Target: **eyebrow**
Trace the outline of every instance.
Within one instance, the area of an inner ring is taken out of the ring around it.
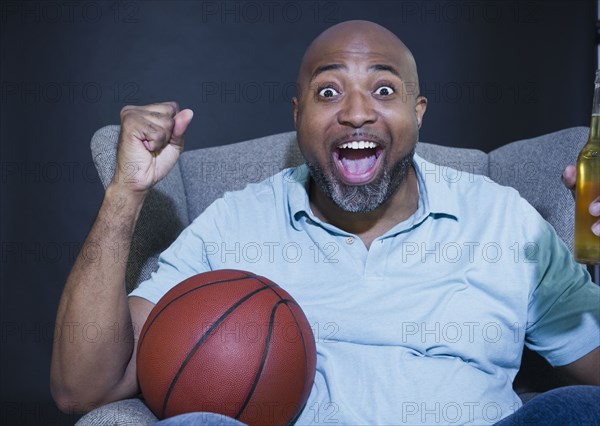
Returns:
[[[332,64],[327,64],[319,66],[315,70],[312,74],[309,82],[311,82],[319,75],[325,72],[333,70],[346,70],[348,69],[345,65],[341,64],[334,63]],[[398,70],[394,67],[390,65],[384,64],[376,64],[369,66],[368,71],[382,71],[389,72],[401,79],[402,77]]]
[[[336,70],[347,70],[346,66],[342,64],[337,64],[333,63],[335,64],[328,64],[322,65],[316,68],[314,72],[313,72],[309,81],[310,82],[311,82],[319,75],[327,71]]]
[[[398,70],[394,67],[390,65],[384,64],[374,64],[369,67],[369,71],[386,71],[391,73],[401,79],[402,79],[402,77]]]

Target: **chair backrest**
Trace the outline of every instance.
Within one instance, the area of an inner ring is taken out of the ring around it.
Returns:
[[[129,292],[155,270],[158,254],[170,245],[180,232],[213,201],[225,192],[243,188],[246,184],[263,180],[284,168],[300,164],[304,161],[297,146],[295,131],[228,145],[187,151],[182,154],[178,163],[164,179],[156,185],[148,195],[135,230],[127,271],[126,284]],[[561,185],[559,177],[566,164],[573,163],[587,136],[588,128],[580,127],[565,130],[536,138],[511,143],[487,154],[479,150],[448,147],[420,142],[417,146],[417,153],[430,162],[459,170],[488,176],[502,184],[515,187],[556,229],[568,246],[572,248],[573,202],[570,193]],[[92,154],[102,182],[106,188],[114,175],[119,126],[113,125],[101,128],[92,137]],[[135,173],[135,166],[120,172],[126,175]]]
[[[224,146],[194,150],[183,153],[180,159],[180,169],[183,176],[183,182],[187,199],[188,217],[195,218],[211,203],[225,192],[244,188],[249,183],[262,181],[285,168],[300,165],[304,160],[298,147],[295,132],[288,132]],[[488,155],[478,150],[447,147],[420,142],[417,147],[417,153],[427,160],[434,163],[480,174],[487,174]]]
[[[575,204],[572,194],[564,186],[561,179],[562,173],[568,164],[575,164],[578,154],[587,141],[589,134],[589,127],[574,127],[533,138],[516,141],[503,146],[489,153],[489,177],[499,184],[514,187],[555,229],[557,233],[571,251],[573,251],[574,219]]]

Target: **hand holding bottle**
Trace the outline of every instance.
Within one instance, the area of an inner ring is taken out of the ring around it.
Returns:
[[[576,182],[576,178],[577,170],[575,165],[568,165],[563,172],[562,177],[563,183],[567,189],[571,190],[574,199],[575,198]],[[600,197],[598,197],[590,203],[588,207],[588,211],[590,215],[597,218],[591,227],[591,231],[597,236],[600,236]]]
[[[600,222],[597,218],[600,213],[600,76],[600,70],[597,70],[594,85],[594,92],[590,128],[588,140],[579,153],[576,167],[568,166],[563,173],[563,180],[568,188],[575,188],[575,221],[574,244],[574,255],[576,260],[581,263],[600,265]]]

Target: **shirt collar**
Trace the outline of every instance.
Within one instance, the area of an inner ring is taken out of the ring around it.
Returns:
[[[416,170],[419,187],[419,195],[427,214],[434,214],[451,216],[458,220],[459,217],[459,206],[456,198],[452,193],[452,184],[458,182],[466,173],[452,168],[431,163],[416,154],[413,159],[413,164]]]
[[[463,172],[444,166],[437,165],[427,161],[415,154],[413,158],[413,164],[416,171],[419,189],[419,202],[420,206],[419,211],[423,212],[425,216],[434,215],[444,215],[458,219],[459,213],[459,207],[456,199],[452,194],[451,184],[459,180]],[[309,170],[306,163],[295,168],[287,169],[284,177],[287,187],[288,208],[294,229],[300,230],[299,222],[304,216],[317,221],[311,212],[308,195]]]
[[[288,206],[291,220],[291,224],[297,231],[302,229],[298,222],[304,217],[311,217],[312,213],[310,207],[308,194],[309,170],[307,164],[303,164],[297,167],[289,169],[285,171],[284,180],[286,187]]]

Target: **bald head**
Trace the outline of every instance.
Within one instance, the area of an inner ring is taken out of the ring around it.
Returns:
[[[372,56],[375,62],[379,57],[384,62],[391,62],[395,65],[394,69],[405,84],[410,85],[414,88],[413,93],[418,96],[418,77],[415,60],[411,52],[397,36],[387,29],[372,22],[360,20],[341,22],[329,28],[323,32],[310,44],[305,53],[300,68],[297,81],[298,97],[303,93],[317,73],[329,64],[334,64],[336,56],[343,53],[367,54]]]

